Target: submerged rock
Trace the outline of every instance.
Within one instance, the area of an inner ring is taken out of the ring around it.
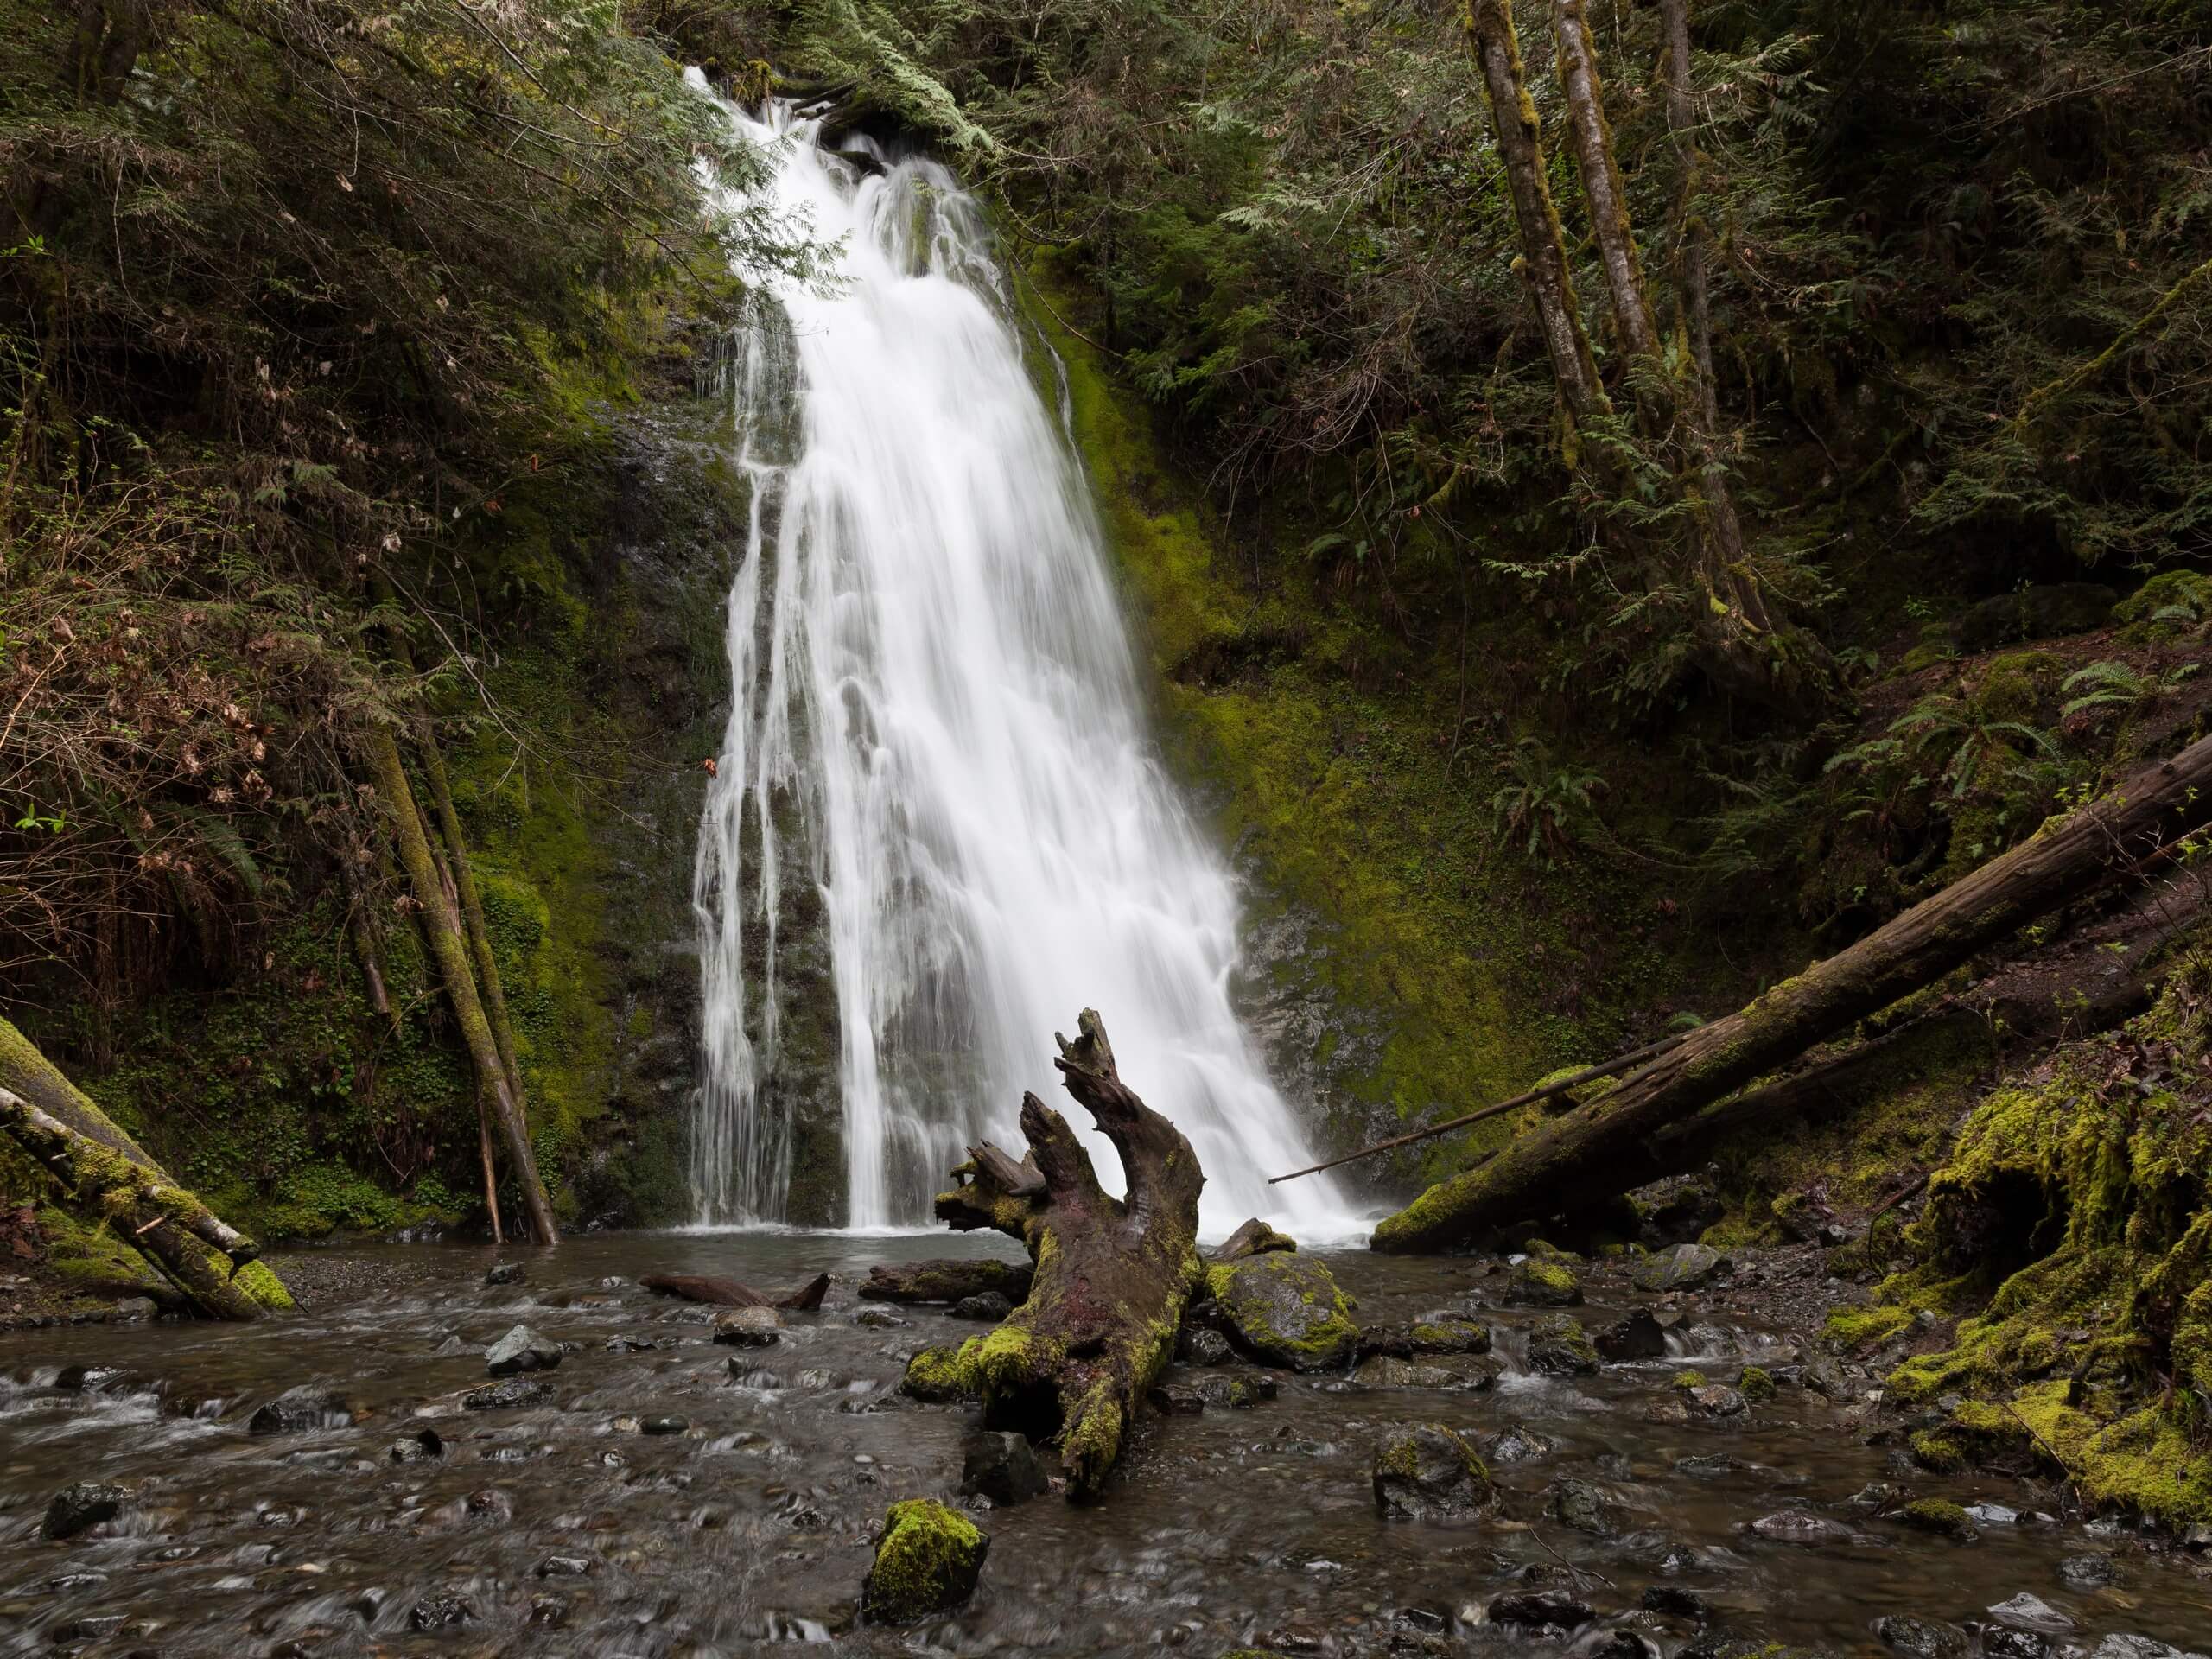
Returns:
[[[1463,1436],[1440,1424],[1422,1424],[1393,1433],[1378,1446],[1371,1467],[1371,1483],[1376,1507],[1384,1516],[1424,1520],[1469,1515],[1487,1508],[1496,1502],[1497,1492],[1485,1465]]]
[[[425,1427],[414,1434],[404,1436],[392,1443],[387,1452],[387,1459],[397,1464],[431,1459],[442,1456],[445,1443],[434,1428]]]
[[[1049,1491],[1051,1480],[1027,1438],[1017,1433],[991,1432],[979,1435],[964,1453],[961,1491],[982,1495],[1000,1506],[1016,1504]]]
[[[1277,1398],[1280,1387],[1275,1378],[1262,1372],[1242,1372],[1232,1375],[1210,1375],[1197,1378],[1192,1385],[1209,1406],[1224,1406],[1233,1409],[1254,1409],[1262,1402]]]
[[[1259,1361],[1301,1371],[1327,1370],[1345,1363],[1358,1344],[1359,1329],[1351,1316],[1352,1305],[1325,1267],[1313,1257],[1273,1251],[1208,1269],[1207,1286],[1236,1344]]]
[[[1539,1321],[1529,1330],[1526,1357],[1530,1370],[1546,1375],[1590,1375],[1599,1370],[1599,1355],[1579,1321],[1568,1315],[1555,1315]]]
[[[557,1368],[563,1357],[560,1345],[519,1323],[486,1351],[486,1369],[492,1376],[499,1377]]]
[[[1598,1332],[1592,1344],[1604,1361],[1617,1363],[1661,1357],[1668,1352],[1664,1328],[1649,1309],[1637,1309]]]
[[[1767,1541],[1804,1546],[1821,1546],[1850,1542],[1853,1537],[1850,1529],[1833,1521],[1800,1510],[1783,1510],[1759,1518],[1750,1523],[1750,1530],[1756,1535]]]
[[[1904,1615],[1887,1615],[1874,1620],[1873,1631],[1885,1644],[1910,1659],[1958,1659],[1967,1652],[1967,1643],[1964,1634],[1948,1625]]]
[[[353,1413],[345,1399],[328,1389],[303,1386],[287,1391],[257,1408],[248,1421],[248,1433],[257,1436],[302,1433],[317,1429],[348,1426],[353,1420]]]
[[[917,1498],[891,1506],[861,1593],[862,1615],[875,1623],[907,1624],[962,1605],[975,1593],[988,1553],[990,1538],[963,1516],[932,1500]]]
[[[1741,1415],[1748,1409],[1745,1395],[1738,1389],[1724,1385],[1707,1384],[1692,1388],[1686,1391],[1687,1398],[1698,1411],[1709,1417],[1726,1418]]]
[[[518,1262],[501,1262],[493,1266],[485,1274],[484,1282],[486,1286],[512,1286],[524,1283],[525,1274],[524,1265]]]
[[[995,1323],[1004,1320],[1012,1313],[1014,1305],[1006,1295],[997,1290],[986,1290],[961,1299],[954,1304],[950,1311],[952,1317],[976,1321]]]
[[[688,1432],[690,1426],[689,1419],[680,1414],[665,1414],[645,1416],[639,1421],[639,1431],[643,1435],[654,1436],[681,1434]]]
[[[1178,1335],[1177,1358],[1184,1363],[1200,1366],[1214,1366],[1228,1363],[1234,1356],[1229,1340],[1218,1332],[1201,1326],[1185,1326]]]
[[[1554,1629],[1564,1632],[1578,1629],[1596,1618],[1591,1605],[1560,1590],[1508,1592],[1497,1597],[1489,1604],[1488,1615],[1492,1624]]]
[[[1627,1514],[1598,1487],[1580,1479],[1565,1478],[1556,1480],[1545,1489],[1546,1512],[1561,1525],[1594,1536],[1607,1537],[1618,1535],[1627,1525]]]
[[[551,1382],[540,1376],[515,1376],[474,1389],[462,1397],[463,1408],[475,1411],[519,1408],[544,1402],[553,1396]]]
[[[2098,1587],[2118,1583],[2120,1574],[2116,1559],[2110,1554],[2098,1552],[2068,1557],[2059,1562],[2056,1570],[2063,1581],[2078,1587]]]
[[[872,1329],[888,1329],[906,1327],[911,1322],[882,1306],[870,1305],[857,1311],[854,1316],[854,1323],[860,1327]]]
[[[1573,1270],[1559,1261],[1531,1256],[1515,1265],[1509,1273],[1503,1299],[1510,1304],[1530,1306],[1562,1306],[1580,1305],[1584,1300],[1581,1283]]]
[[[41,1527],[41,1536],[53,1541],[72,1538],[118,1516],[125,1495],[122,1487],[101,1483],[79,1482],[56,1491],[50,1502]]]
[[[476,1613],[474,1605],[463,1592],[448,1591],[425,1597],[415,1604],[409,1614],[409,1626],[416,1631],[429,1631],[454,1628],[474,1622]]]
[[[1986,1608],[1994,1623],[2006,1628],[2053,1636],[2068,1634],[2076,1627],[2072,1618],[2031,1593],[2023,1592]]]
[[[715,1317],[711,1340],[717,1344],[748,1347],[766,1347],[779,1342],[785,1325],[781,1315],[772,1307],[753,1306],[731,1309]]]
[[[1378,1355],[1360,1363],[1352,1379],[1363,1389],[1453,1389],[1475,1391],[1490,1389],[1504,1370],[1502,1363],[1486,1356],[1463,1356],[1444,1360],[1419,1360]]]
[[[1147,1391],[1147,1398],[1155,1410],[1168,1415],[1194,1415],[1203,1413],[1207,1402],[1204,1395],[1197,1389],[1189,1385],[1161,1382],[1154,1385]]]
[[[1211,1260],[1217,1263],[1229,1263],[1258,1255],[1274,1252],[1294,1253],[1298,1248],[1296,1241],[1255,1217],[1241,1225],[1211,1254]]]
[[[1640,1289],[1655,1293],[1695,1290],[1703,1287],[1730,1265],[1727,1259],[1707,1245],[1683,1243],[1652,1255],[1637,1264],[1631,1273],[1632,1282]]]
[[[1558,1449],[1558,1442],[1521,1424],[1511,1424],[1484,1439],[1479,1444],[1484,1455],[1493,1464],[1510,1464],[1528,1461],[1550,1455]]]

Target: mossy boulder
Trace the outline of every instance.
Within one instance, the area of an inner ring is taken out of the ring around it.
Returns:
[[[1737,1385],[1744,1399],[1750,1403],[1758,1404],[1773,1399],[1777,1391],[1777,1384],[1770,1373],[1761,1367],[1746,1367],[1740,1376]]]
[[[862,1592],[861,1608],[864,1618],[880,1624],[906,1624],[951,1611],[967,1602],[975,1592],[989,1548],[989,1537],[964,1516],[933,1500],[915,1498],[891,1505]]]
[[[1371,1482],[1376,1508],[1386,1517],[1430,1520],[1472,1516],[1496,1503],[1497,1491],[1482,1459],[1462,1435],[1440,1424],[1421,1424],[1392,1433],[1378,1446],[1371,1466]]]
[[[1508,1303],[1519,1306],[1554,1307],[1580,1305],[1584,1299],[1580,1281],[1571,1268],[1558,1260],[1532,1255],[1514,1265],[1509,1274],[1503,1297]]]
[[[948,1403],[975,1399],[982,1392],[980,1358],[983,1338],[970,1338],[956,1347],[948,1344],[926,1348],[912,1356],[898,1390],[912,1398],[931,1403]]]
[[[2133,594],[2113,607],[2112,620],[2123,626],[2122,638],[2131,643],[2163,643],[2194,634],[2212,620],[2212,575],[2190,570],[2174,570],[2153,576]]]
[[[1529,1330],[1526,1359],[1530,1370],[1548,1376],[1590,1375],[1599,1370],[1599,1356],[1580,1321],[1562,1313],[1540,1320]]]
[[[1271,1251],[1208,1269],[1205,1286],[1236,1344],[1258,1361],[1300,1371],[1316,1371],[1340,1367],[1353,1356],[1361,1332],[1352,1315],[1353,1302],[1340,1289],[1325,1267],[1311,1256]]]
[[[1907,1526],[1917,1530],[1967,1541],[1979,1535],[1965,1509],[1955,1503],[1936,1498],[1921,1498],[1907,1503],[1897,1512],[1897,1518]]]
[[[1707,1245],[1682,1243],[1652,1255],[1637,1264],[1631,1274],[1632,1281],[1640,1289],[1654,1293],[1691,1291],[1702,1288],[1731,1267],[1728,1258]]]

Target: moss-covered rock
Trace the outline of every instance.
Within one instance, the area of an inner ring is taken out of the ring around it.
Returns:
[[[990,1538],[963,1515],[933,1500],[914,1499],[891,1505],[861,1595],[862,1614],[874,1622],[893,1624],[909,1624],[956,1609],[974,1595],[988,1550]]]
[[[1965,1541],[1973,1540],[1979,1535],[1965,1509],[1954,1502],[1935,1498],[1920,1498],[1909,1503],[1897,1510],[1896,1518],[1911,1529]]]
[[[984,1338],[971,1337],[956,1347],[945,1345],[923,1349],[911,1357],[898,1389],[904,1395],[928,1402],[944,1403],[979,1398],[984,1387],[981,1363]]]
[[[1761,1367],[1746,1367],[1739,1377],[1737,1386],[1745,1401],[1752,1404],[1759,1404],[1775,1398],[1778,1386],[1770,1373]]]
[[[1460,1434],[1441,1424],[1423,1424],[1392,1433],[1378,1446],[1371,1463],[1371,1483],[1376,1505],[1383,1516],[1428,1520],[1469,1516],[1493,1506],[1497,1494],[1485,1464]]]
[[[1532,1255],[1516,1264],[1509,1273],[1503,1295],[1509,1304],[1529,1306],[1561,1306],[1580,1305],[1584,1300],[1581,1282],[1572,1268],[1557,1260]]]
[[[1322,1263],[1310,1255],[1269,1253],[1208,1268],[1205,1284],[1236,1343],[1256,1360],[1302,1371],[1323,1370],[1344,1365],[1356,1351],[1361,1332],[1352,1315],[1353,1305]]]

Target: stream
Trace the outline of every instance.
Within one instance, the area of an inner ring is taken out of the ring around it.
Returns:
[[[2152,1656],[2212,1643],[2212,1588],[2197,1565],[2117,1522],[2032,1517],[2059,1495],[1985,1476],[1942,1479],[1902,1465],[1894,1419],[1867,1418],[1789,1383],[1793,1349],[1734,1310],[1726,1289],[1681,1300],[1666,1356],[1575,1379],[1529,1374],[1521,1335],[1540,1313],[1501,1306],[1497,1262],[1328,1256],[1370,1325],[1469,1306],[1491,1325],[1504,1372],[1490,1389],[1363,1388],[1343,1376],[1292,1377],[1256,1408],[1149,1418],[1103,1503],[1077,1508],[1053,1496],[976,1516],[993,1541],[977,1599],[954,1618],[906,1631],[856,1624],[856,1596],[886,1506],[908,1496],[956,1497],[974,1412],[915,1404],[893,1392],[911,1351],[975,1331],[937,1308],[886,1309],[905,1325],[862,1325],[855,1287],[874,1261],[993,1250],[997,1240],[757,1232],[584,1236],[547,1255],[453,1245],[381,1244],[322,1251],[289,1262],[317,1306],[257,1327],[116,1323],[0,1335],[0,1653],[748,1655],[819,1643],[840,1654],[1217,1654],[1250,1644],[1297,1655],[1553,1654],[1590,1659],[1720,1652],[1723,1639],[1851,1654]],[[1382,1521],[1370,1491],[1374,1446],[1390,1427],[1424,1421],[1483,1437],[1522,1425],[1536,1455],[1492,1463],[1507,1501],[1489,1518],[1451,1525]],[[633,1282],[646,1273],[714,1273],[779,1291],[824,1270],[836,1278],[826,1303],[761,1350],[713,1345],[711,1309],[652,1297]],[[483,1350],[518,1321],[569,1347],[543,1404],[466,1411],[460,1396],[487,1382]],[[1990,1505],[1972,1543],[1913,1532],[1853,1498],[1883,1481],[1919,1495]],[[1686,1365],[1729,1382],[1747,1362],[1777,1371],[1780,1394],[1732,1419],[1686,1418],[1669,1383]],[[129,1488],[118,1517],[65,1542],[40,1535],[50,1496],[81,1479]],[[1561,1476],[1592,1483],[1620,1511],[1614,1536],[1591,1535],[1548,1519],[1543,1489]],[[1497,1596],[1535,1588],[1567,1593],[1594,1617],[1553,1635],[1486,1618]],[[290,1389],[330,1395],[285,1433],[253,1433],[255,1414]],[[1584,1320],[1593,1332],[1643,1297],[1594,1275]],[[1818,1544],[1773,1541],[1747,1524],[1777,1514],[1830,1522]],[[1924,1648],[1886,1646],[1873,1627],[1885,1614],[1927,1623]],[[524,1283],[486,1285],[489,1266],[520,1262]],[[2051,1616],[1989,1613],[2024,1593]]]

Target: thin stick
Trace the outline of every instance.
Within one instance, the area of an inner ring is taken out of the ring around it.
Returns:
[[[1687,1039],[1688,1033],[1681,1033],[1622,1055],[1611,1061],[1465,1116],[1363,1147],[1349,1154],[1279,1177],[1269,1179],[1270,1185],[1319,1173],[1446,1133],[1558,1095],[1586,1083],[1612,1077],[1672,1050]]]

